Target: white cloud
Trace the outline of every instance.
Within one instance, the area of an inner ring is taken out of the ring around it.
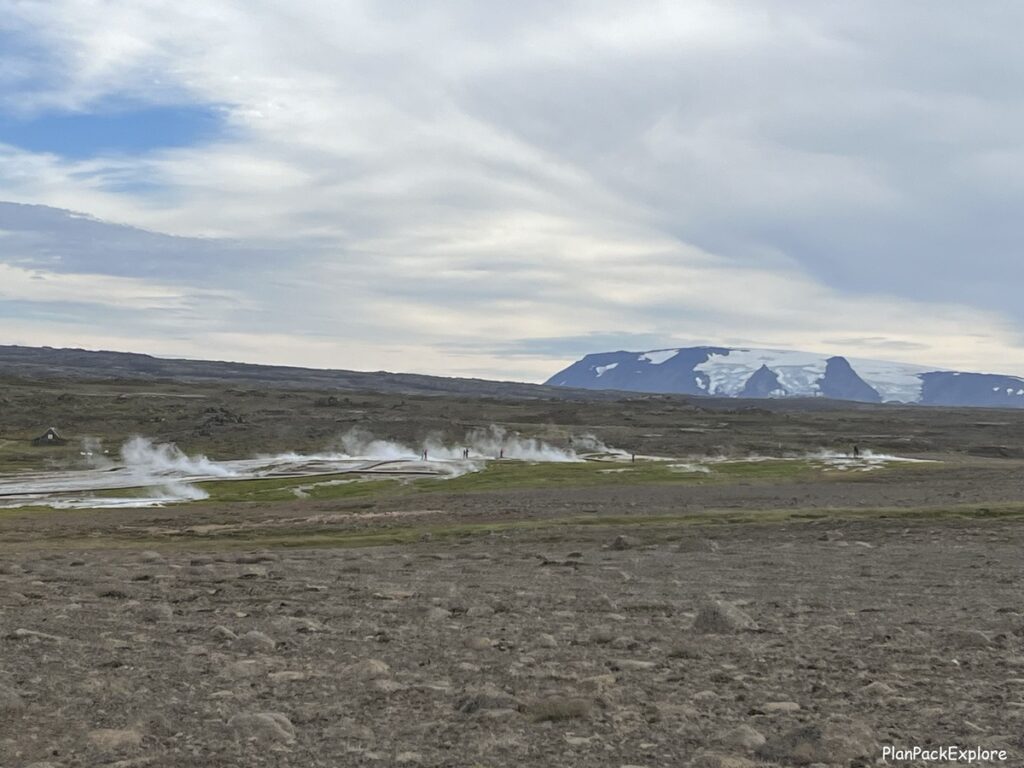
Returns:
[[[157,313],[191,309],[196,305],[199,298],[223,300],[228,297],[225,293],[207,291],[200,293],[186,287],[163,284],[155,281],[99,274],[61,273],[21,267],[0,262],[0,301],[77,303]]]
[[[14,97],[21,109],[83,108],[111,96],[223,105],[231,129],[214,144],[77,161],[0,147],[0,196],[55,206],[180,236],[226,238],[229,245],[184,239],[132,269],[122,256],[109,259],[109,286],[99,252],[77,268],[70,254],[41,282],[23,276],[41,266],[44,250],[0,253],[12,276],[0,299],[41,302],[124,294],[128,310],[175,301],[205,322],[223,357],[348,367],[520,374],[542,379],[565,360],[539,356],[509,360],[475,351],[524,339],[573,337],[610,330],[722,344],[733,340],[835,351],[956,367],[1002,367],[1024,373],[1024,350],[1016,324],[1024,318],[1012,287],[1020,272],[1011,203],[1024,203],[1024,134],[1016,84],[990,85],[988,70],[1024,71],[1013,35],[978,36],[989,27],[958,12],[929,8],[927,26],[881,3],[864,3],[856,13],[769,3],[522,4],[512,8],[454,2],[396,8],[375,3],[230,0],[202,3],[111,0],[100,14],[88,0],[28,4],[0,1],[8,26],[44,45],[50,57],[48,87]],[[120,335],[90,315],[78,333],[127,346],[159,345],[158,334]],[[950,81],[936,28],[958,37],[972,75]],[[192,333],[174,342],[178,354],[207,355],[208,343]],[[193,300],[202,290],[231,294],[231,301]],[[52,337],[36,319],[31,333]]]

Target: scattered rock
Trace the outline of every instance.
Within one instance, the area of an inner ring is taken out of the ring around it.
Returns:
[[[963,720],[963,726],[970,730],[972,733],[981,734],[986,733],[986,730],[980,726],[968,720]]]
[[[389,601],[397,601],[409,599],[416,596],[417,592],[406,590],[399,590],[394,589],[390,590],[384,590],[372,593],[372,597],[375,599]]]
[[[766,743],[755,751],[758,757],[770,761],[801,766],[815,763],[834,764],[846,764],[855,759],[875,757],[875,745],[869,729],[861,723],[850,721],[834,721],[823,725],[815,724],[804,725],[768,739]]]
[[[4,636],[6,639],[13,640],[47,641],[50,642],[61,642],[62,638],[55,635],[23,628],[18,628]]]
[[[276,684],[298,682],[304,681],[308,679],[308,674],[298,671],[286,671],[271,672],[268,676],[271,682]]]
[[[235,643],[238,648],[246,652],[253,653],[264,653],[273,652],[276,647],[276,642],[266,634],[256,630],[252,630],[240,636]]]
[[[132,729],[97,729],[89,732],[87,738],[94,747],[105,752],[123,752],[141,748],[143,737],[139,731]]]
[[[861,691],[869,696],[884,697],[893,695],[896,693],[895,689],[880,681],[876,681],[865,686]]]
[[[693,768],[755,768],[755,763],[744,757],[721,754],[713,752],[700,752],[689,765]]]
[[[514,697],[494,686],[486,686],[478,690],[465,691],[455,702],[455,709],[464,714],[472,714],[481,710],[502,709],[516,709],[519,704]]]
[[[216,625],[211,631],[211,633],[215,639],[224,642],[232,642],[238,639],[237,634],[230,629],[222,625]]]
[[[395,758],[396,764],[419,764],[423,762],[423,758],[421,754],[413,751],[405,751],[397,754]]]
[[[720,735],[717,742],[726,747],[749,751],[753,751],[764,745],[767,742],[765,736],[755,729],[745,723]]]
[[[706,648],[701,643],[688,640],[683,640],[668,651],[668,658],[674,658],[692,660],[702,659],[708,655]]]
[[[439,622],[448,620],[450,617],[449,611],[443,608],[434,606],[426,612],[426,617],[427,621],[434,622]]]
[[[756,622],[747,614],[734,605],[720,601],[707,601],[700,609],[694,621],[693,630],[701,634],[729,634],[758,629]]]
[[[267,568],[256,566],[250,566],[243,571],[235,578],[242,579],[246,579],[250,580],[266,578],[270,573]]]
[[[325,631],[326,627],[319,621],[305,617],[282,617],[274,620],[274,626],[279,630],[286,633],[290,633],[311,634]]]
[[[220,671],[221,676],[225,677],[232,680],[239,680],[252,678],[262,674],[264,667],[258,661],[249,659],[226,663]]]
[[[276,554],[268,552],[258,552],[256,553],[247,553],[236,556],[234,561],[238,564],[244,564],[249,565],[267,562],[277,562],[281,558]]]
[[[388,664],[383,661],[371,658],[356,662],[348,666],[347,671],[350,676],[360,679],[371,679],[385,677],[390,674],[390,668]]]
[[[119,585],[102,585],[96,589],[97,596],[101,598],[118,599],[126,599],[130,596],[125,589]]]
[[[720,545],[715,541],[711,539],[701,538],[687,538],[680,541],[676,547],[676,551],[681,553],[702,552],[714,553],[720,551]]]
[[[499,722],[511,720],[520,716],[520,712],[515,709],[490,709],[479,712],[479,717],[483,720],[493,722]]]
[[[370,727],[356,723],[352,718],[346,718],[330,726],[326,730],[326,735],[332,739],[360,741],[363,742],[371,742],[375,741],[375,735],[373,731]]]
[[[630,537],[619,535],[613,541],[606,545],[607,549],[615,551],[622,551],[634,548],[638,543]]]
[[[470,636],[464,640],[464,645],[467,649],[474,650],[484,650],[492,647],[492,641],[488,638],[480,636]]]
[[[776,702],[770,702],[766,703],[759,708],[761,712],[767,714],[790,713],[800,711],[801,707],[798,703],[790,701],[778,701]]]
[[[551,696],[535,700],[527,704],[523,708],[524,713],[536,722],[551,721],[559,721],[586,717],[590,713],[591,703],[585,699],[572,697],[558,696]]]
[[[992,643],[991,639],[985,634],[978,630],[964,630],[952,630],[945,634],[945,642],[948,647],[956,649],[977,649],[989,647]]]
[[[22,712],[25,707],[24,702],[20,695],[13,689],[4,685],[0,685],[0,721],[18,714]]]
[[[691,699],[692,703],[703,708],[707,708],[708,706],[717,702],[719,698],[719,694],[715,691],[709,689],[705,689],[694,694]]]
[[[291,744],[295,741],[295,729],[288,717],[280,713],[274,712],[259,712],[257,713],[240,713],[235,715],[228,721],[227,726],[243,737],[263,741]]]
[[[614,661],[614,666],[619,669],[633,671],[650,671],[657,667],[657,662],[629,659],[619,659]]]
[[[553,635],[546,633],[540,633],[537,638],[537,645],[546,648],[554,648],[558,646],[558,643],[556,639]]]
[[[164,603],[157,603],[153,604],[144,604],[139,608],[138,613],[141,620],[150,623],[154,623],[171,620],[173,617],[173,611],[169,605]]]
[[[377,690],[386,694],[391,694],[404,690],[408,687],[396,681],[386,677],[381,677],[373,680],[371,685]]]
[[[585,689],[600,692],[617,685],[617,677],[613,674],[603,674],[584,678],[579,681],[581,686]]]
[[[590,642],[599,645],[611,643],[617,636],[616,632],[610,627],[597,627],[592,632],[590,636]]]
[[[174,735],[176,729],[174,728],[170,719],[166,714],[158,711],[150,711],[141,715],[135,723],[135,727],[141,732],[145,734],[156,734],[162,736]]]

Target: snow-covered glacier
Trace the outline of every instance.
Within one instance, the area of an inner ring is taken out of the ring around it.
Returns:
[[[590,354],[551,377],[547,384],[567,387],[737,397],[819,397],[866,402],[890,402],[955,406],[1024,407],[1024,379],[1009,375],[955,371],[905,363],[791,350],[702,346],[633,352],[621,351]]]

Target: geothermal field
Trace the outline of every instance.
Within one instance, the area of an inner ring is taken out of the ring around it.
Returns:
[[[864,766],[882,764],[886,749],[953,745],[1007,756],[994,764],[1024,765],[1024,605],[1020,589],[1024,505],[1024,412],[795,401],[737,401],[652,395],[563,396],[351,391],[209,382],[5,379],[0,390],[0,766],[594,766],[633,767]],[[53,426],[58,442],[35,447],[31,441]]]

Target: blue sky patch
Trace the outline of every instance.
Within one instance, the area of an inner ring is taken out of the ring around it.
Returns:
[[[52,112],[23,117],[0,115],[0,142],[33,152],[47,152],[74,159],[80,159],[106,154],[138,154],[160,149],[186,147],[209,141],[224,133],[224,110],[210,105],[178,105],[174,106],[147,106],[125,107],[85,113]]]

